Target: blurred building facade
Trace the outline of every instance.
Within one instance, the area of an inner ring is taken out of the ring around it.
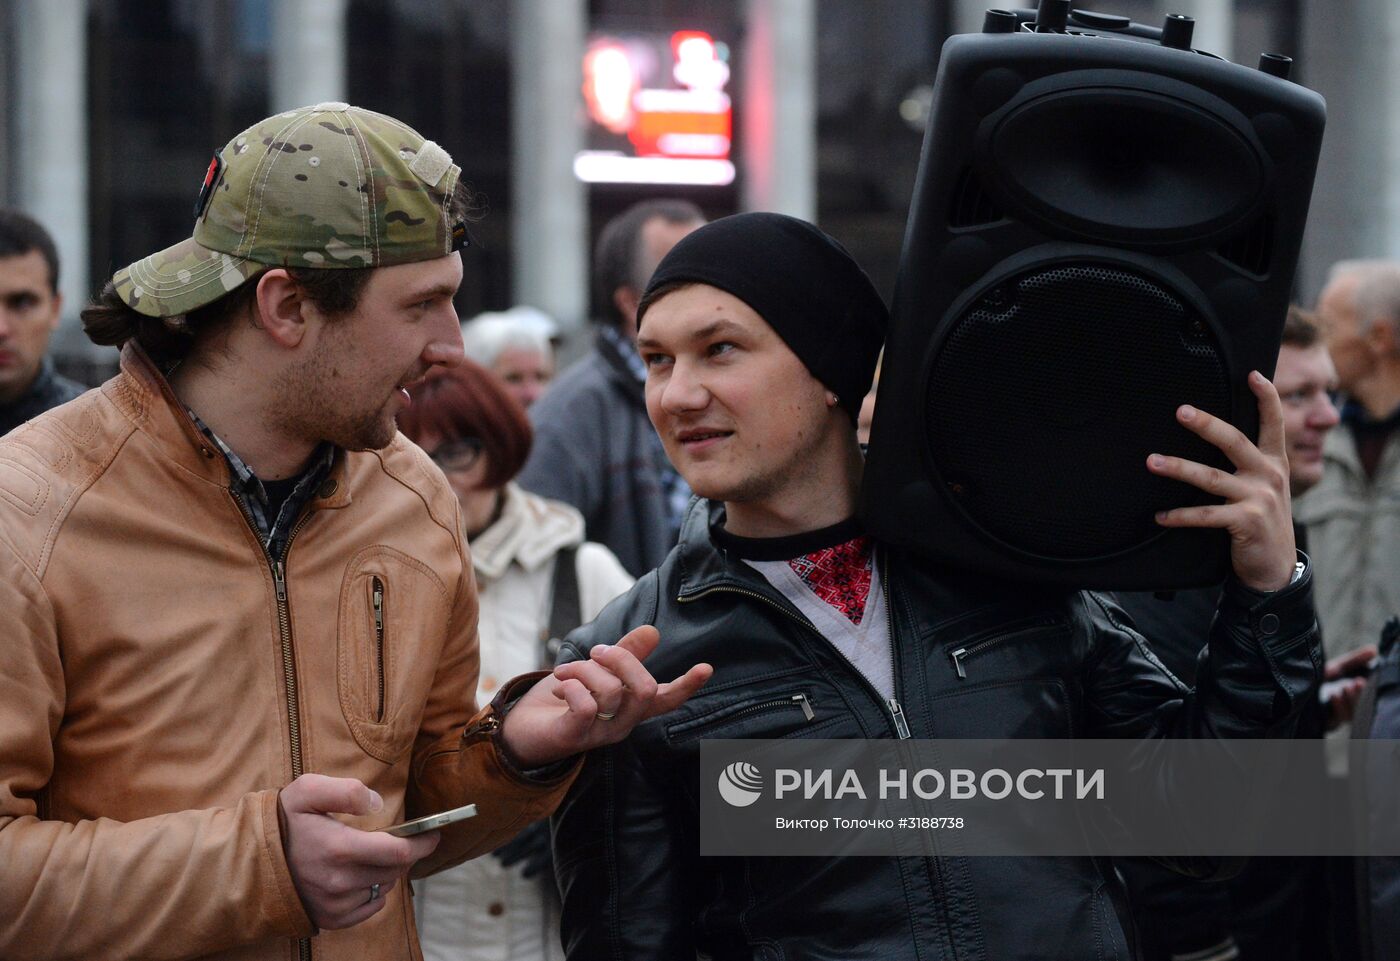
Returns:
[[[487,204],[457,304],[463,316],[525,302],[579,330],[590,313],[589,251],[601,223],[637,198],[660,194],[689,197],[714,217],[744,209],[774,209],[813,219],[847,243],[887,297],[891,294],[939,48],[950,33],[978,29],[989,0],[393,0],[0,0],[0,202],[29,211],[52,229],[62,251],[69,318],[55,345],[71,370],[112,364],[110,353],[90,349],[76,326],[76,310],[117,267],[189,234],[193,201],[211,154],[239,130],[276,110],[327,100],[344,100],[400,117],[449,149]],[[1333,259],[1400,254],[1400,146],[1400,110],[1389,97],[1400,62],[1388,49],[1400,31],[1400,6],[1385,0],[1105,0],[1084,5],[1153,22],[1172,11],[1197,17],[1196,45],[1250,66],[1264,50],[1295,56],[1294,78],[1329,98],[1329,128],[1298,280],[1299,298],[1311,301]],[[701,31],[723,53],[732,103],[733,182],[675,187],[583,182],[573,166],[591,135],[582,73],[585,54],[599,34],[673,36],[679,31]]]

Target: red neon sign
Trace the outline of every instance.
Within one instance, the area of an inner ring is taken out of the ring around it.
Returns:
[[[585,54],[583,94],[590,118],[629,150],[584,151],[575,167],[583,179],[626,181],[633,176],[646,182],[729,183],[734,176],[729,158],[732,140],[732,106],[725,88],[731,76],[726,51],[707,32],[687,30],[674,32],[663,46],[659,38],[596,36]],[[664,170],[671,169],[678,180],[666,181]],[[665,160],[686,161],[666,168]]]

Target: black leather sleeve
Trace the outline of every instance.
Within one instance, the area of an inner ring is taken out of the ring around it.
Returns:
[[[1300,578],[1284,589],[1267,594],[1252,591],[1232,579],[1227,582],[1200,661],[1194,692],[1171,676],[1114,601],[1101,594],[1082,595],[1092,639],[1084,680],[1090,737],[1291,738],[1295,734],[1300,712],[1316,694],[1323,673],[1320,637],[1312,603],[1311,568],[1307,567]]]
[[[577,780],[551,820],[556,877],[562,898],[561,938],[569,961],[609,961],[695,957],[693,922],[697,901],[690,888],[698,874],[698,818],[668,777],[671,772],[653,756],[663,733],[658,721],[641,725],[624,742],[590,752]],[[611,643],[634,627],[655,621],[657,577],[654,571],[641,579],[627,595],[609,605],[594,622],[571,633],[560,648],[559,663],[584,658],[594,644]]]
[[[663,785],[657,783],[636,749],[635,739],[591,753],[575,785],[552,819],[557,876],[563,903],[561,934],[569,961],[612,961],[696,957],[692,925],[697,903],[690,886],[698,875],[696,819],[686,806],[677,805]]]
[[[1194,691],[1177,681],[1158,660],[1119,607],[1107,596],[1089,593],[1080,596],[1093,640],[1084,665],[1084,691],[1089,737],[1135,739],[1141,741],[1142,776],[1135,806],[1171,823],[1182,838],[1192,836],[1192,821],[1175,807],[1171,795],[1172,771],[1163,769],[1160,754],[1152,749],[1153,739],[1290,739],[1296,735],[1300,718],[1321,684],[1323,660],[1311,595],[1311,570],[1307,567],[1300,578],[1280,591],[1262,595],[1231,580],[1226,584],[1199,666]],[[1221,878],[1236,873],[1245,862],[1236,858],[1160,859],[1163,864],[1190,876]]]

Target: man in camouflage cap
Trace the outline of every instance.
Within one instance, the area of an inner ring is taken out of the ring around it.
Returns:
[[[450,254],[468,243],[464,221],[454,221],[449,206],[462,174],[445,150],[392,118],[333,102],[271,116],[235,138],[211,161],[196,207],[194,236],[118,271],[114,279],[119,296],[134,310],[151,317],[183,315],[220,298],[270,266],[314,268],[360,268],[412,263]]]
[[[458,504],[438,467],[394,429],[410,385],[463,353],[452,297],[460,282],[471,196],[447,152],[392,118],[329,102],[280,114],[245,130],[213,158],[199,193],[193,237],[121,270],[82,317],[91,340],[121,347],[121,372],[99,390],[34,420],[0,442],[0,837],[0,958],[406,958],[417,954],[402,876],[427,874],[489,850],[553,809],[572,780],[579,752],[624,737],[638,721],[682,703],[710,674],[705,664],[659,686],[639,663],[658,642],[654,628],[639,628],[585,662],[506,683],[492,705],[476,710],[476,598]],[[472,802],[477,815],[434,834],[399,839],[380,828]]]

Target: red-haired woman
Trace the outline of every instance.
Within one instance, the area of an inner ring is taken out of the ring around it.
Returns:
[[[590,621],[607,602],[630,587],[633,581],[607,547],[584,541],[584,520],[573,507],[525,492],[512,482],[530,451],[532,433],[526,414],[497,376],[469,360],[453,370],[439,370],[411,391],[412,405],[399,415],[399,429],[423,448],[444,473],[460,500],[478,585],[480,654],[479,703],[489,703],[501,681],[552,664],[551,635],[577,625],[558,622],[569,613],[578,624]],[[488,958],[518,961],[562,958],[552,873],[539,870],[547,864],[548,824],[534,825],[494,857],[481,857],[416,883],[415,909],[425,961],[463,961]],[[576,604],[569,604],[568,574],[576,585]],[[555,579],[560,557],[573,560]]]

